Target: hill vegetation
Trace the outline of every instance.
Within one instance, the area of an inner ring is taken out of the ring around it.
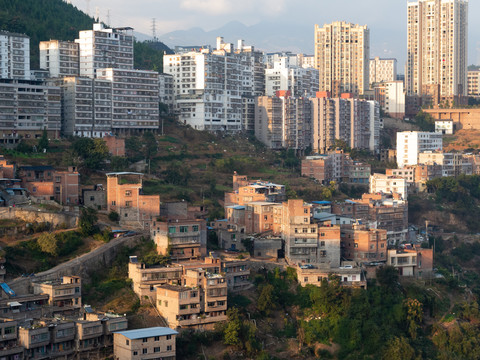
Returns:
[[[79,31],[92,29],[95,19],[84,13],[74,6],[61,0],[0,0],[0,30],[25,34],[30,37],[31,69],[39,69],[39,41],[46,41],[50,39],[72,41],[77,38]],[[139,69],[161,71],[163,63],[163,51],[172,51],[161,42],[135,42],[135,67]]]

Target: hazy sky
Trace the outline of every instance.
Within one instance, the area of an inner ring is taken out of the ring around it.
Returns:
[[[90,15],[94,16],[97,6],[101,21],[107,22],[107,13],[110,9],[110,26],[133,26],[137,32],[151,34],[152,18],[156,18],[157,36],[176,30],[185,30],[196,27],[209,31],[220,27],[233,20],[239,21],[247,25],[253,25],[262,22],[267,22],[273,26],[292,29],[292,36],[300,36],[311,39],[311,48],[301,49],[306,53],[313,53],[313,31],[315,23],[320,25],[340,20],[366,25],[370,28],[371,48],[371,56],[397,57],[401,65],[405,59],[406,45],[406,14],[407,0],[235,0],[71,0],[70,2],[85,12],[89,3]],[[469,3],[469,63],[480,64],[480,27],[472,21],[480,14],[480,0],[474,0]],[[305,25],[311,25],[311,31],[295,32],[295,25],[305,29]],[[232,42],[237,39],[225,39]]]

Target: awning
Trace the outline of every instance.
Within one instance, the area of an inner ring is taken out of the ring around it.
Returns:
[[[11,307],[22,306],[22,304],[18,302],[10,302],[6,305],[9,305]]]

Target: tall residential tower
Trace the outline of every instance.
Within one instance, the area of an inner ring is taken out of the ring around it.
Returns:
[[[330,91],[334,97],[338,97],[343,93],[351,93],[355,95],[362,95],[369,87],[370,46],[369,39],[369,30],[366,25],[364,26],[343,22],[333,22],[335,23],[323,25],[323,27],[315,26],[315,65],[319,72],[320,91]]]
[[[408,32],[407,53],[406,82],[408,95],[433,95],[441,97],[448,97],[460,95],[467,95],[467,39],[468,17],[468,0],[420,0],[408,2],[407,28]]]

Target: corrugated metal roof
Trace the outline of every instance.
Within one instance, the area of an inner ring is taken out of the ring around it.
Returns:
[[[159,336],[176,335],[179,333],[172,329],[164,327],[153,327],[149,328],[140,329],[117,332],[115,333],[120,334],[132,340],[145,338]]]

